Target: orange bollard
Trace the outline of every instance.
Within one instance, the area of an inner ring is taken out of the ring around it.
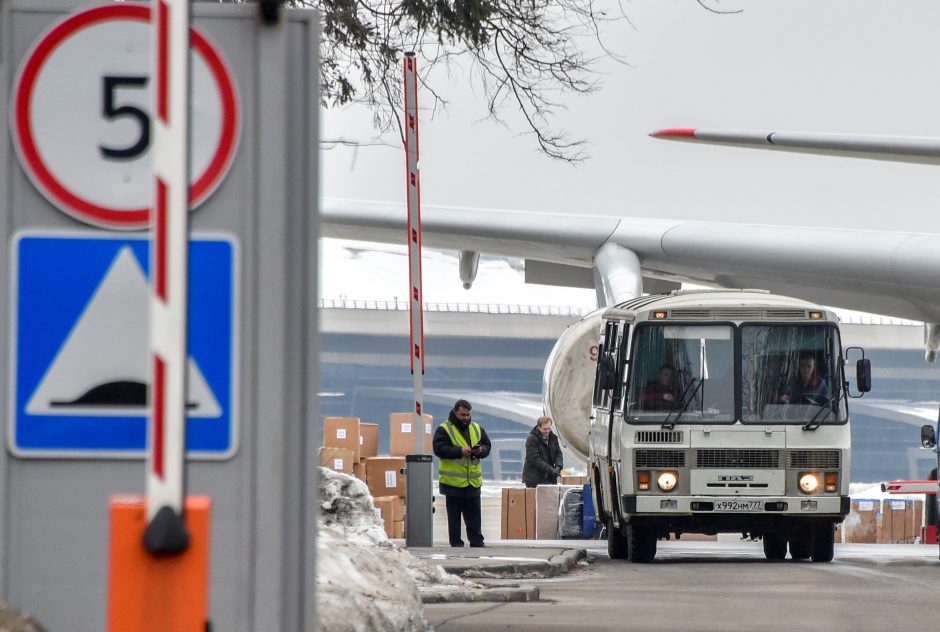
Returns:
[[[186,498],[184,519],[191,536],[190,548],[178,555],[155,557],[146,550],[143,543],[143,535],[147,525],[143,495],[115,495],[110,500],[110,538],[108,604],[108,632],[204,632],[208,616],[208,572],[211,499],[207,496],[190,496]]]

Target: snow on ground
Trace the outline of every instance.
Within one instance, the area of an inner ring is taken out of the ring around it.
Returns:
[[[318,531],[316,592],[319,629],[325,632],[406,632],[431,629],[424,616],[421,595],[422,589],[473,590],[481,586],[445,572],[442,568],[428,564],[388,541],[366,485],[354,477],[320,467],[320,522]]]

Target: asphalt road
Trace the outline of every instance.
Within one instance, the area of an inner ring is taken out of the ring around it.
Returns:
[[[760,543],[735,540],[723,535],[720,542],[661,542],[655,561],[642,566],[607,558],[605,542],[579,541],[578,546],[586,546],[595,561],[556,578],[533,580],[505,580],[539,585],[542,600],[536,603],[467,603],[426,605],[425,614],[437,632],[536,631],[586,632],[600,630],[688,631],[769,630],[850,630],[854,631],[935,630],[940,620],[940,563],[937,545],[836,545],[836,560],[827,564],[788,561],[770,563],[764,559]]]

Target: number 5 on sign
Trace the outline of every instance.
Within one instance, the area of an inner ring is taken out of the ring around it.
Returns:
[[[144,76],[122,77],[109,75],[103,78],[102,115],[106,120],[119,120],[119,117],[128,117],[137,124],[137,140],[130,146],[120,149],[98,146],[105,158],[120,159],[133,159],[146,151],[150,142],[150,118],[141,108],[134,105],[116,105],[117,95],[117,90],[122,87],[143,89],[147,86],[148,78]]]
[[[150,7],[140,5],[112,4],[81,11],[58,22],[36,41],[16,74],[13,90],[13,140],[21,164],[35,186],[52,204],[77,219],[96,226],[115,229],[140,229],[148,226],[153,194],[150,155],[153,82],[150,78]],[[192,34],[191,191],[192,208],[205,201],[222,181],[234,157],[240,130],[240,116],[236,86],[220,52],[195,28]]]

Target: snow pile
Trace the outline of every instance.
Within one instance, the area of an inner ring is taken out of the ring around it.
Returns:
[[[0,631],[5,632],[42,632],[43,628],[30,617],[19,612],[5,603],[0,602]]]
[[[367,486],[354,477],[320,467],[320,522],[318,536],[316,593],[320,629],[326,632],[418,631],[430,629],[424,616],[421,595],[421,590],[470,590],[482,587],[447,573],[442,568],[428,564],[389,542],[378,518]]]

